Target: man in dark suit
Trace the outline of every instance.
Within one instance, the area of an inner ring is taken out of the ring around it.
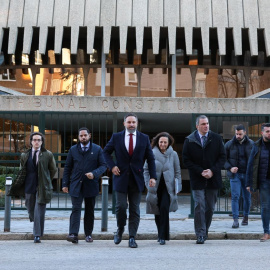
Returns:
[[[183,149],[182,156],[184,164],[189,170],[191,189],[192,187],[192,193],[195,204],[194,222],[197,239],[197,244],[204,244],[204,243],[208,236],[208,231],[211,224],[218,193],[218,189],[222,187],[222,183],[221,170],[226,160],[225,149],[221,136],[209,130],[209,122],[207,117],[203,115],[196,118],[196,126],[197,130],[192,133],[185,139]]]
[[[144,189],[143,167],[146,159],[148,163],[150,177],[149,186],[155,186],[156,171],[153,153],[150,144],[149,137],[141,132],[137,131],[138,118],[135,114],[129,113],[124,118],[124,122],[125,130],[121,132],[113,134],[110,140],[104,149],[104,156],[108,166],[113,174],[113,186],[116,196],[116,214],[118,230],[114,237],[114,243],[118,244],[121,242],[127,217],[126,211],[128,206],[127,199],[129,203],[129,247],[133,248],[137,248],[137,244],[135,240],[140,220],[140,207],[141,194]],[[115,154],[116,162],[114,162],[111,155],[114,151]]]
[[[103,155],[101,147],[91,142],[91,132],[86,128],[84,127],[79,129],[78,133],[79,143],[71,147],[69,151],[64,170],[62,188],[63,192],[70,194],[72,202],[72,212],[70,218],[69,234],[66,240],[73,243],[78,243],[78,235],[80,226],[81,210],[83,199],[85,204],[84,225],[85,241],[89,243],[93,242],[92,234],[94,223],[94,213],[95,199],[99,192],[99,178],[106,169],[106,164]]]

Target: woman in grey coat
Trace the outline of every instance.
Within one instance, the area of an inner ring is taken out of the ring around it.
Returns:
[[[165,240],[169,240],[169,212],[175,212],[178,208],[177,193],[181,191],[182,187],[181,178],[180,162],[177,153],[173,150],[172,145],[174,141],[173,137],[168,132],[161,132],[154,137],[151,144],[153,149],[155,160],[157,179],[155,187],[149,187],[149,180],[150,179],[147,161],[144,166],[144,176],[145,184],[148,190],[146,198],[146,213],[155,215],[155,220],[158,232],[158,241],[161,245],[165,245]]]

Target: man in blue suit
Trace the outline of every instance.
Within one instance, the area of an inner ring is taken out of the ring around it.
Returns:
[[[79,143],[70,148],[65,165],[63,179],[62,188],[63,192],[70,194],[72,202],[72,212],[70,218],[69,234],[66,240],[73,243],[78,243],[78,236],[80,224],[81,210],[83,199],[85,204],[84,224],[85,240],[89,243],[93,242],[92,234],[94,223],[94,213],[95,199],[99,192],[99,178],[106,169],[106,164],[103,155],[101,147],[91,142],[91,132],[86,128],[84,127],[79,129]]]
[[[121,242],[127,217],[126,211],[128,206],[127,199],[129,203],[129,247],[133,248],[137,248],[137,244],[135,240],[140,220],[140,207],[141,194],[144,189],[143,167],[146,159],[149,166],[149,173],[150,175],[149,186],[155,186],[156,172],[154,157],[148,136],[138,131],[137,130],[138,119],[136,115],[131,112],[124,117],[124,122],[125,130],[121,132],[113,134],[110,140],[104,149],[104,156],[107,164],[113,175],[113,186],[116,196],[116,214],[118,230],[114,236],[114,243],[118,244]],[[115,163],[111,155],[114,151],[115,155],[116,161]]]

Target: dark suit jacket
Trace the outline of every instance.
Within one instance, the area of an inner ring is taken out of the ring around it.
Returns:
[[[75,197],[79,197],[80,191],[82,191],[83,197],[93,197],[98,195],[99,191],[99,177],[105,172],[106,168],[106,164],[103,155],[101,147],[91,142],[89,149],[84,153],[81,148],[79,143],[71,147],[69,151],[65,165],[62,183],[62,187],[69,187],[69,192],[70,196]],[[84,175],[89,172],[92,172],[94,176],[94,179],[89,179]]]
[[[111,171],[114,166],[118,166],[120,172],[120,176],[113,176],[113,187],[115,191],[126,193],[128,189],[128,183],[130,174],[132,173],[137,185],[140,192],[144,191],[144,185],[143,168],[145,160],[148,162],[150,178],[156,179],[156,172],[155,161],[154,157],[148,136],[138,131],[137,130],[136,145],[132,156],[130,157],[128,152],[125,146],[125,142],[124,138],[125,134],[125,130],[118,133],[113,134],[110,140],[105,147],[103,152],[107,165]],[[111,154],[115,152],[116,162],[113,161]]]

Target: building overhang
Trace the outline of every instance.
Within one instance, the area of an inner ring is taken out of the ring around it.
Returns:
[[[31,55],[34,50],[38,50],[43,56],[49,50],[53,50],[55,54],[61,54],[63,48],[69,48],[72,55],[76,55],[80,48],[87,54],[92,54],[94,48],[103,48],[104,53],[108,55],[113,43],[122,55],[128,50],[136,50],[136,54],[143,54],[144,48],[150,47],[154,54],[159,54],[163,37],[167,45],[169,54],[176,54],[178,48],[183,49],[185,55],[192,55],[195,48],[200,55],[209,56],[218,50],[218,55],[231,57],[245,55],[246,51],[250,57],[265,57],[270,55],[270,1],[266,0],[259,1],[225,0],[213,1],[209,0],[191,1],[187,0],[153,1],[142,0],[138,1],[126,0],[72,0],[68,1],[56,0],[42,0],[38,1],[28,0],[7,0],[1,1],[0,18],[0,51],[4,52],[6,64],[9,64],[9,55],[18,55],[18,52]]]

